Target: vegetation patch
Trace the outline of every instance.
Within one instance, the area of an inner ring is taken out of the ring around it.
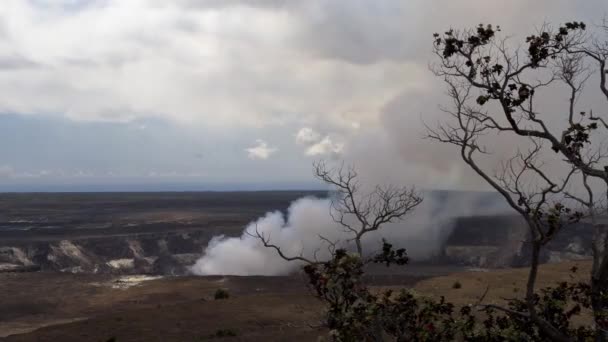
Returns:
[[[225,289],[217,289],[214,295],[214,299],[217,300],[219,300],[228,299],[230,296],[229,292]]]

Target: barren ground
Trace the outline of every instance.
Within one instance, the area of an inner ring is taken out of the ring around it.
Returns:
[[[297,276],[289,277],[182,277],[151,280],[129,287],[123,282],[116,282],[116,277],[97,275],[80,275],[49,273],[23,273],[19,274],[0,274],[0,334],[5,337],[6,341],[204,341],[211,340],[256,341],[314,341],[326,332],[310,326],[317,324],[322,313],[322,306],[310,294],[303,279]],[[446,296],[448,300],[463,305],[476,302],[485,289],[490,288],[484,302],[501,303],[501,298],[521,296],[527,269],[508,269],[504,270],[459,272],[422,280],[405,276],[401,279],[404,286],[414,287],[421,295]],[[540,286],[553,284],[563,280],[582,279],[589,269],[589,261],[542,265]],[[217,288],[226,288],[232,297],[225,300],[213,300],[213,294]],[[230,337],[217,336],[222,329],[237,335]],[[569,270],[576,265],[580,270],[573,276]],[[456,280],[463,286],[459,289],[452,288]],[[397,279],[392,279],[392,288]]]

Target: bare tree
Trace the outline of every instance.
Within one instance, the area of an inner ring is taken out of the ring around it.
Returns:
[[[460,87],[448,80],[449,94],[454,102],[454,110],[444,110],[455,119],[456,124],[444,124],[435,129],[429,128],[429,138],[459,146],[461,157],[472,169],[505,198],[509,205],[525,219],[530,237],[529,243],[531,250],[530,269],[526,289],[527,312],[516,312],[511,309],[494,305],[483,306],[527,317],[537,322],[554,340],[559,340],[559,332],[538,316],[535,307],[535,287],[540,259],[541,248],[555,236],[563,226],[563,216],[571,211],[560,203],[565,196],[563,193],[576,169],[572,168],[565,178],[558,181],[550,178],[539,166],[539,156],[543,146],[537,139],[529,138],[531,147],[525,151],[518,150],[513,157],[503,162],[496,174],[492,175],[482,167],[476,158],[489,152],[478,140],[483,137],[490,128],[478,120],[479,113],[466,105],[471,90],[471,86]],[[566,220],[571,221],[576,219],[576,214],[572,213]]]
[[[422,197],[414,188],[400,187],[389,185],[384,186],[378,185],[369,193],[361,194],[361,185],[357,179],[358,175],[353,167],[328,168],[325,162],[321,162],[314,164],[315,176],[327,184],[333,187],[332,201],[330,211],[332,218],[343,227],[344,232],[351,236],[346,242],[354,242],[359,256],[364,256],[362,240],[366,234],[378,230],[384,225],[391,222],[400,220],[422,202]]]
[[[256,228],[253,234],[266,248],[274,249],[279,257],[287,261],[300,262],[304,264],[304,272],[308,275],[310,284],[317,296],[328,305],[327,320],[323,323],[334,332],[334,340],[339,341],[363,340],[384,341],[388,319],[375,308],[377,300],[362,282],[363,266],[368,263],[376,263],[405,265],[409,260],[404,248],[394,250],[390,243],[383,241],[381,253],[366,253],[363,246],[363,238],[370,233],[380,230],[386,224],[402,219],[422,202],[422,197],[414,188],[376,185],[370,192],[364,192],[357,173],[353,167],[345,167],[343,163],[339,168],[332,168],[322,161],[314,164],[314,175],[331,187],[331,202],[329,213],[342,230],[344,238],[338,241],[333,241],[323,236],[319,235],[319,244],[326,244],[330,254],[328,260],[318,261],[315,252],[312,258],[305,256],[303,251],[297,256],[288,255],[267,236]],[[357,253],[347,253],[346,249],[353,245]],[[366,305],[369,310],[361,310]]]
[[[369,233],[380,230],[383,225],[403,219],[409,213],[423,201],[422,197],[415,188],[401,187],[390,185],[376,185],[371,192],[363,193],[358,174],[353,166],[347,167],[343,164],[335,169],[330,167],[323,161],[314,164],[314,171],[315,177],[331,186],[331,202],[329,213],[335,222],[341,226],[345,236],[343,240],[333,241],[321,235],[319,237],[319,244],[326,244],[332,256],[339,245],[345,247],[353,244],[360,258],[364,258],[363,238]],[[282,251],[280,246],[272,243],[271,238],[256,229],[254,236],[260,240],[265,247],[274,249],[281,258],[288,261],[298,261],[310,264],[317,264],[316,251],[313,259],[305,257],[303,251],[298,256],[288,256]]]
[[[555,30],[544,24],[538,33],[526,38],[527,49],[511,48],[508,39],[497,39],[498,27],[480,25],[475,30],[459,31],[450,30],[442,34],[435,34],[434,51],[439,61],[432,67],[435,74],[445,81],[452,104],[445,112],[450,118],[436,128],[430,129],[430,138],[459,146],[462,159],[478,174],[504,197],[511,207],[524,217],[530,232],[531,263],[526,294],[527,312],[521,314],[527,316],[555,341],[569,341],[569,337],[538,317],[533,304],[540,250],[558,233],[564,222],[578,220],[584,214],[590,216],[594,227],[593,270],[591,276],[592,298],[598,341],[607,341],[608,319],[608,264],[606,226],[599,223],[598,215],[606,215],[600,209],[598,198],[608,199],[608,169],[605,165],[606,150],[601,138],[602,129],[608,129],[604,117],[593,114],[593,108],[583,107],[579,102],[586,84],[596,77],[599,81],[599,89],[608,101],[606,78],[606,62],[608,57],[607,26],[602,26],[599,32],[604,34],[604,39],[588,34],[584,23],[570,22]],[[499,135],[511,134],[517,143],[529,145],[527,152],[518,151],[513,158],[503,163],[500,173],[491,176],[475,158],[492,152],[481,142],[491,140]],[[567,89],[565,115],[560,117],[555,113],[543,112],[536,99],[550,89]],[[549,166],[540,162],[543,157],[557,152],[561,157],[561,167]],[[583,194],[574,195],[566,190],[575,177],[583,187]],[[576,203],[582,205],[586,213],[574,212],[568,205]],[[604,186],[589,186],[590,179],[600,180]],[[563,175],[559,181],[553,178],[557,168]]]

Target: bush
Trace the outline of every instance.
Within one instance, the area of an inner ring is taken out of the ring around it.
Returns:
[[[453,289],[458,289],[462,288],[462,284],[458,281],[455,281],[452,286]]]
[[[388,335],[396,341],[417,341],[421,342],[446,341],[551,341],[550,337],[540,329],[529,317],[529,308],[524,301],[516,299],[508,300],[506,307],[509,311],[499,310],[496,306],[479,304],[458,308],[443,297],[437,298],[419,296],[407,289],[396,292],[389,290],[380,293],[371,291],[363,281],[363,267],[366,263],[357,255],[338,248],[330,261],[306,265],[304,268],[315,295],[326,303],[325,323],[332,341],[339,342],[362,341],[377,341]],[[534,309],[540,318],[574,341],[591,341],[595,335],[593,326],[577,325],[573,324],[573,318],[591,307],[589,284],[564,282],[556,286],[542,289],[535,295]],[[392,253],[392,246],[386,245],[382,255],[374,258],[374,262],[393,263],[392,258],[399,255]],[[462,284],[455,282],[452,288],[460,288]],[[476,313],[481,310],[485,312],[482,317]]]
[[[214,337],[222,338],[225,337],[233,337],[238,336],[238,332],[232,329],[219,329],[215,332]]]
[[[217,289],[214,295],[214,298],[215,300],[228,299],[230,296],[228,291],[224,289]]]

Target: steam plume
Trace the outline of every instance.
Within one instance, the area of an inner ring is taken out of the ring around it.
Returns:
[[[297,269],[302,263],[285,261],[277,255],[275,250],[264,247],[258,239],[254,237],[256,228],[274,244],[279,246],[286,255],[293,256],[302,255],[309,258],[327,259],[329,251],[319,240],[319,234],[332,241],[343,240],[349,237],[329,215],[330,199],[306,197],[293,202],[289,208],[286,217],[279,211],[269,213],[248,225],[240,237],[231,237],[217,236],[211,240],[203,255],[191,269],[194,274],[201,275],[223,274],[228,275],[278,275],[287,274]],[[364,240],[365,251],[371,252],[379,248],[382,238],[386,238],[396,245],[407,248],[409,255],[418,260],[428,258],[436,254],[451,229],[451,219],[456,216],[478,213],[491,213],[505,210],[499,199],[492,194],[484,193],[459,193],[455,195],[444,192],[430,192],[425,195],[425,202],[414,210],[413,214],[405,220],[387,225],[380,231],[369,234]]]

